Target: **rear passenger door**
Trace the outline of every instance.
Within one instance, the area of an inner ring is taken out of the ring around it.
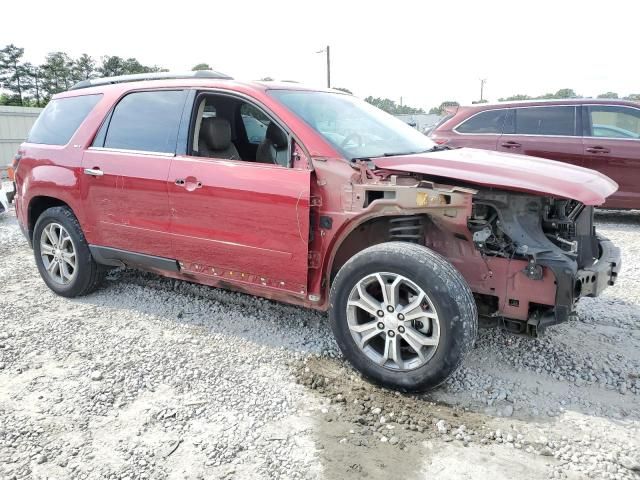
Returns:
[[[171,258],[172,246],[169,234],[169,213],[167,183],[171,161],[175,155],[178,131],[187,93],[183,90],[133,91],[122,97],[104,121],[91,147],[85,151],[83,158],[83,193],[89,212],[88,218],[99,239],[100,245],[126,251]]]
[[[539,157],[560,161],[577,165],[582,165],[583,148],[579,122],[578,107],[574,105],[551,105],[549,106],[541,106],[519,107],[510,110],[505,123],[504,131],[498,142],[498,150],[507,152]]]
[[[584,166],[594,169],[608,176],[619,184],[619,189],[605,203],[605,207],[616,208],[640,208],[640,109],[631,106],[598,104],[598,105],[584,105],[584,122],[585,126],[584,147]]]

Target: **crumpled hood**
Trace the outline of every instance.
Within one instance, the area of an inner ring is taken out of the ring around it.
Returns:
[[[586,205],[601,205],[609,195],[618,190],[618,185],[605,175],[593,170],[564,163],[536,157],[468,148],[462,148],[412,155],[376,158],[372,160],[376,167],[401,172],[407,172],[449,178],[484,186],[535,193],[578,200]]]

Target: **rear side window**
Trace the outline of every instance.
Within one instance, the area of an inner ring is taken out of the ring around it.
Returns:
[[[54,145],[66,145],[80,125],[101,98],[101,94],[94,95],[88,95],[62,98],[51,100],[47,106],[41,113],[29,133],[27,141],[31,143]]]
[[[514,128],[514,134],[531,135],[549,135],[572,136],[576,135],[576,122],[575,107],[571,106],[551,106],[549,107],[541,107],[519,108],[515,109]]]
[[[152,92],[137,92],[126,95],[116,106],[109,121],[104,139],[104,147],[131,150],[168,153],[175,153],[178,130],[186,96],[186,91],[154,91]],[[102,141],[99,134],[96,140]]]
[[[619,106],[589,106],[589,113],[591,128],[591,136],[595,137],[640,139],[640,110],[634,108]]]
[[[505,119],[507,110],[503,109],[498,110],[490,110],[479,113],[471,117],[454,129],[459,133],[474,134],[501,134]]]

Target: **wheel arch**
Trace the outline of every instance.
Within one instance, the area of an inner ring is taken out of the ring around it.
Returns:
[[[418,219],[423,229],[428,215],[415,213],[403,215],[396,212],[385,215],[378,214],[362,218],[348,224],[342,232],[336,236],[334,241],[330,248],[324,271],[324,280],[327,292],[329,292],[335,275],[346,262],[357,253],[371,246],[396,240],[390,233],[390,222],[396,219]]]
[[[46,195],[38,195],[31,198],[28,204],[27,211],[27,216],[28,226],[27,224],[29,242],[33,242],[33,233],[36,222],[43,212],[52,207],[66,207],[73,211],[73,210],[69,204],[63,200],[59,198]]]

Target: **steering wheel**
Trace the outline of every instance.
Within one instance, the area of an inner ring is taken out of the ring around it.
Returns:
[[[345,137],[341,143],[341,148],[346,148],[349,143],[353,140],[357,140],[357,142],[355,146],[360,146],[363,144],[361,135],[356,133],[352,132]]]

